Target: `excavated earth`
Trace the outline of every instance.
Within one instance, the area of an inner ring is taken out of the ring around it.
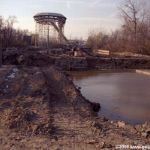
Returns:
[[[135,145],[148,145],[150,142],[150,124],[146,123],[142,125],[131,126],[121,121],[117,122],[109,120],[104,117],[98,117],[94,111],[96,104],[93,104],[83,97],[78,89],[76,89],[70,77],[66,73],[66,75],[54,67],[33,67],[11,66],[4,66],[0,68],[0,149],[3,150],[86,150],[115,149],[115,146],[120,144]]]
[[[12,54],[11,50],[8,54],[8,52],[4,52],[3,55],[3,64],[8,65],[15,65],[34,66],[41,66],[39,67],[45,66],[54,65],[61,68],[61,69],[70,71],[71,70],[86,70],[97,69],[122,69],[120,70],[127,69],[150,69],[150,58],[149,56],[145,57],[106,57],[95,57],[91,56],[81,57],[75,57],[64,55],[59,56],[50,54],[46,51],[41,51],[21,51],[13,52]]]

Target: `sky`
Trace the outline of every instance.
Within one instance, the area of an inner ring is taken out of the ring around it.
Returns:
[[[119,28],[120,24],[121,24],[118,16],[118,7],[121,0],[0,0],[0,16],[4,16],[2,17],[6,18],[9,16],[16,16],[17,18],[17,22],[15,25],[16,28],[27,29],[32,32],[36,31],[35,30],[35,23],[33,17],[36,14],[42,12],[53,12],[60,13],[67,17],[67,19],[65,27],[65,34],[67,38],[81,38],[86,39],[88,35],[91,31],[97,31],[104,30],[104,31],[109,33],[109,32]]]

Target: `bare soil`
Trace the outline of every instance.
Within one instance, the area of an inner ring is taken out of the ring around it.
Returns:
[[[97,117],[97,116],[93,109],[94,105],[83,97],[78,89],[76,89],[70,77],[62,73],[54,67],[32,67],[10,66],[3,66],[0,70],[0,149],[5,150],[77,150],[90,150],[111,149],[115,149],[115,146],[119,144],[136,145],[148,145],[150,142],[150,124],[146,123],[143,125],[132,126],[124,123],[125,122],[117,122],[109,120],[104,117]]]

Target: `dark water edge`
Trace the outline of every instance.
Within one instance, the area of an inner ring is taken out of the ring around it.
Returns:
[[[100,103],[101,105],[101,110],[98,115],[102,115],[112,120],[122,120],[133,125],[145,123],[146,121],[150,121],[150,76],[148,76],[141,74],[136,73],[135,70],[105,70],[97,71],[91,70],[89,71],[74,71],[70,73],[73,77],[73,80],[76,86],[81,87],[81,92],[85,97],[91,101]]]

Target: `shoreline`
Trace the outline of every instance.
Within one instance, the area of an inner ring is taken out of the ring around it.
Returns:
[[[117,70],[130,70],[135,69],[133,70],[142,69],[150,69],[150,58],[140,57],[141,58],[131,57],[106,57],[108,58],[102,57],[79,57],[59,56],[53,56],[49,54],[46,54],[34,51],[29,51],[28,53],[23,51],[24,52],[19,51],[21,52],[11,53],[4,53],[3,56],[3,65],[16,65],[31,66],[44,67],[52,65],[54,65],[66,71],[84,71],[93,69],[98,70],[108,69]]]
[[[141,125],[132,126],[121,121],[113,121],[109,120],[104,117],[97,117],[96,113],[93,111],[93,107],[92,103],[84,98],[79,90],[75,88],[75,86],[69,78],[54,67],[28,67],[6,66],[0,70],[1,77],[0,116],[0,144],[3,150],[13,148],[17,150],[23,149],[49,149],[50,146],[53,150],[60,148],[65,150],[68,149],[85,149],[90,150],[109,149],[115,149],[115,146],[120,144],[137,145],[148,145],[150,141],[149,132],[150,124],[148,123]],[[13,73],[14,76],[9,76]],[[8,89],[9,94],[6,93]]]
[[[150,70],[136,70],[136,73],[142,74],[150,76]]]
[[[127,115],[124,115],[121,119],[121,117],[118,117],[118,115],[120,116],[121,110],[123,109],[125,110],[125,108],[128,109],[128,107],[120,107],[118,108],[120,111],[117,113],[114,112],[112,115],[116,117],[111,117],[111,115],[108,115],[109,110],[109,106],[107,107],[105,106],[107,106],[107,102],[103,101],[105,100],[105,97],[107,101],[107,96],[105,95],[110,95],[109,90],[108,92],[104,94],[100,91],[97,89],[100,88],[102,91],[103,89],[103,88],[99,82],[99,86],[97,84],[98,80],[99,77],[101,82],[101,74],[103,78],[105,76],[104,75],[105,73],[106,77],[110,72],[110,75],[119,75],[119,77],[121,76],[125,77],[121,80],[125,80],[123,83],[124,83],[128,82],[128,78],[127,81],[125,76],[122,75],[122,73],[129,73],[131,78],[135,79],[137,75],[138,76],[140,78],[136,79],[136,82],[134,81],[136,83],[140,86],[141,82],[139,84],[138,79],[141,78],[142,81],[142,77],[145,79],[145,75],[141,76],[139,76],[138,75],[138,73],[136,73],[136,70],[90,70],[86,71],[73,71],[67,72],[71,77],[72,80],[75,85],[81,92],[84,96],[85,97],[89,99],[91,98],[93,102],[99,102],[101,105],[101,99],[103,99],[101,108],[103,109],[101,114],[101,112],[99,112],[99,113],[110,120],[112,120],[116,122],[118,121],[122,121],[130,125],[141,125],[146,123],[149,119],[150,118],[143,120],[144,114],[142,117],[138,118],[136,116],[130,120],[129,117],[128,119],[124,119],[125,116],[128,117]],[[134,94],[132,94],[129,98],[125,97],[128,101],[129,103],[129,108],[130,106],[130,105],[131,96],[133,100],[133,98],[134,96],[137,98],[134,98],[136,101],[136,99],[139,99],[139,103],[141,100],[142,99],[138,97]],[[116,102],[115,103],[115,98],[111,97],[109,97],[109,99],[114,100],[112,108],[114,107],[114,109],[119,105],[119,101]],[[106,81],[107,85],[106,86],[110,84],[108,83],[111,83],[110,79],[104,78],[103,79],[105,84]],[[130,88],[134,83],[130,82],[128,83]],[[104,92],[107,90],[104,84]],[[129,115],[135,115],[134,111]],[[134,89],[136,92],[136,84],[135,84]],[[140,107],[138,105],[138,100],[137,101],[137,103],[136,107]],[[108,105],[112,105],[110,100],[109,102]],[[107,112],[107,114],[104,110],[108,109]],[[93,84],[92,85],[92,80],[95,83]],[[148,83],[149,82],[144,82],[144,84]],[[113,81],[113,85],[110,86],[114,86],[114,82]],[[125,87],[121,87],[124,89],[122,90],[127,90],[123,88]],[[94,92],[95,89],[98,92]],[[135,103],[134,105],[131,104],[134,107],[135,107]],[[138,111],[139,109],[138,110],[134,108],[135,109],[134,110]],[[110,82],[107,82],[107,80],[109,80]],[[128,95],[127,92],[125,96]],[[125,103],[127,101],[122,101]],[[141,107],[140,109],[145,109]],[[125,111],[123,112],[129,114]],[[96,86],[96,89],[93,87]],[[124,100],[124,96],[123,98],[122,96],[123,100]],[[95,77],[96,79],[96,80],[94,79]],[[147,89],[146,87],[145,91]],[[89,91],[92,90],[92,92]],[[101,94],[98,93],[100,92]],[[148,117],[148,112],[147,115]],[[133,76],[134,74],[134,78]]]
[[[3,62],[6,66],[0,69],[1,82],[0,93],[0,144],[3,150],[7,150],[13,147],[15,150],[38,149],[49,149],[50,146],[52,150],[61,149],[67,150],[74,149],[98,150],[101,149],[115,149],[116,145],[124,144],[131,145],[148,145],[150,142],[150,123],[146,123],[141,125],[129,125],[122,121],[113,121],[101,116],[97,116],[93,109],[97,111],[100,107],[100,105],[95,103],[95,104],[83,97],[79,89],[76,88],[71,78],[64,72],[72,70],[87,70],[92,68],[97,70],[102,69],[111,69],[115,70],[119,69],[123,70],[142,69],[150,69],[150,59],[116,59],[108,58],[110,59],[96,58],[78,58],[54,57],[36,52],[31,53],[12,54],[3,57]]]

